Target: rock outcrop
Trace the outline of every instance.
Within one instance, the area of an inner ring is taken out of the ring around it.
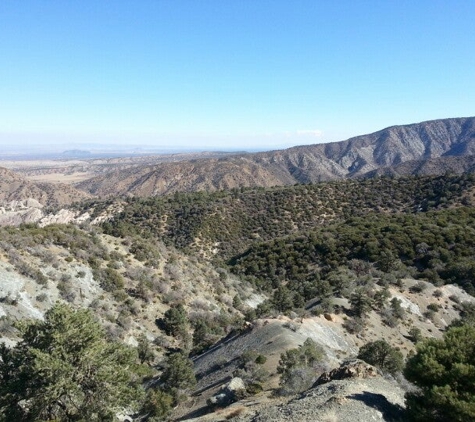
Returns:
[[[344,362],[341,366],[328,372],[323,373],[316,382],[314,386],[316,386],[324,384],[334,380],[341,380],[351,378],[361,378],[359,379],[373,378],[379,376],[380,374],[377,368],[361,360],[357,359],[355,359],[348,361]]]

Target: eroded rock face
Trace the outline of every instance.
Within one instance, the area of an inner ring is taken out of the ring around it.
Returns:
[[[316,386],[324,384],[334,380],[341,380],[351,378],[361,378],[359,379],[373,378],[380,375],[380,374],[377,368],[363,361],[358,359],[343,362],[341,366],[329,372],[323,373],[313,385]]]

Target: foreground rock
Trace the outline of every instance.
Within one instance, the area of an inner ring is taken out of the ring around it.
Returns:
[[[242,421],[264,422],[302,421],[352,422],[383,421],[404,421],[404,391],[395,384],[380,377],[360,379],[356,378],[344,380],[334,380],[320,386],[311,389],[299,397],[286,404],[275,407],[270,407],[263,409],[248,417],[241,418]]]
[[[344,363],[338,368],[322,375],[314,387],[297,397],[285,402],[280,399],[256,400],[242,401],[231,406],[224,410],[195,419],[196,422],[214,422],[232,419],[241,422],[312,422],[316,421],[333,422],[404,421],[404,390],[393,380],[385,379],[376,368],[360,360],[355,359]]]
[[[246,388],[244,383],[242,379],[238,377],[235,377],[217,394],[211,397],[208,401],[209,406],[227,405],[237,400],[239,396],[239,394],[245,392]]]

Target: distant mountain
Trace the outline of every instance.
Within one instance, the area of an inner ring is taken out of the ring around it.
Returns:
[[[91,196],[86,193],[78,190],[69,185],[63,184],[54,184],[34,182],[29,181],[20,175],[0,166],[0,202],[3,203],[15,201],[24,201],[28,199],[33,199],[42,205],[59,206],[68,205],[74,202],[89,198]]]
[[[86,150],[82,150],[75,149],[71,150],[63,151],[62,156],[70,158],[73,157],[78,157],[82,158],[91,156],[91,152]]]
[[[99,196],[116,195],[153,196],[181,191],[216,190],[248,186],[265,186],[286,185],[365,176],[369,177],[379,174],[407,175],[412,174],[439,174],[445,170],[459,172],[472,171],[474,159],[469,157],[475,154],[475,117],[427,121],[422,123],[390,127],[371,134],[359,136],[340,142],[295,147],[283,150],[175,163],[167,163],[131,168],[124,171],[114,171],[77,184],[77,188]]]

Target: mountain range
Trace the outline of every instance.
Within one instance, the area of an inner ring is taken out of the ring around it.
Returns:
[[[440,174],[448,171],[458,173],[472,171],[475,166],[475,117],[436,120],[407,125],[390,127],[374,133],[355,137],[345,141],[296,147],[280,150],[250,154],[241,154],[219,158],[211,158],[141,166],[117,170],[78,183],[75,187],[93,195],[102,196],[130,195],[135,196],[156,196],[181,191],[210,191],[235,188],[245,186],[260,186],[265,187],[362,177],[373,177],[379,175],[401,175]]]
[[[35,200],[42,205],[59,206],[67,205],[73,202],[88,199],[90,195],[71,186],[63,183],[55,184],[40,182],[33,182],[19,174],[2,167],[0,167],[0,203],[5,204],[14,201]]]

